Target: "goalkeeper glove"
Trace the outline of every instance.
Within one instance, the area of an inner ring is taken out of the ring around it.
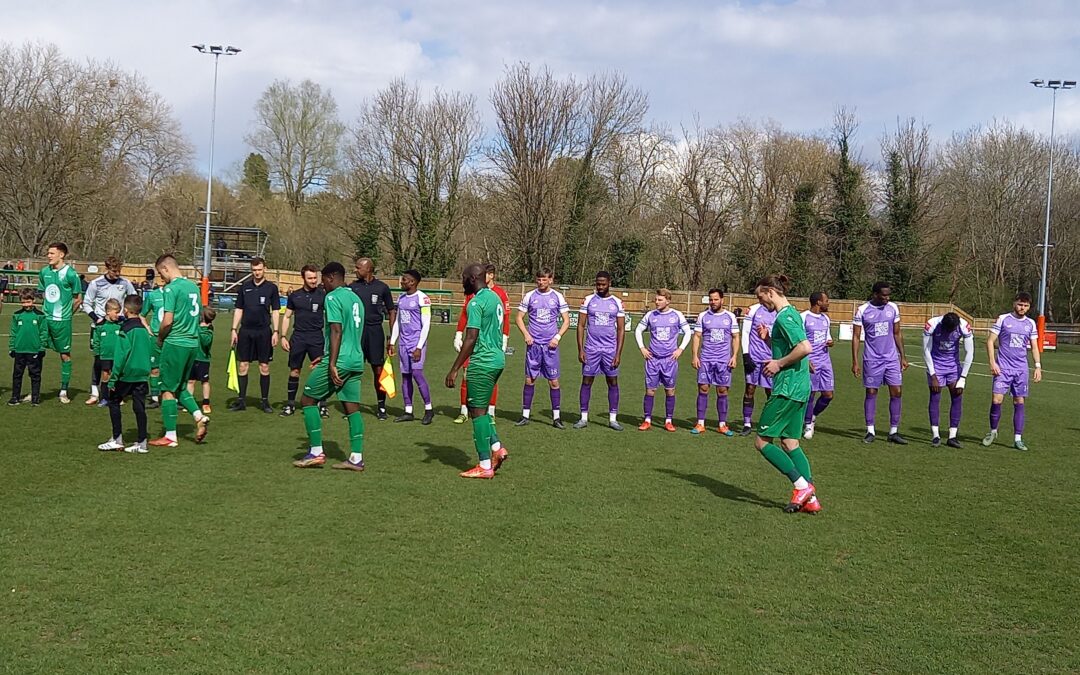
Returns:
[[[752,358],[749,354],[743,354],[743,363],[744,369],[746,373],[753,373],[756,369],[756,365]]]
[[[463,332],[459,331],[455,333],[454,343],[454,348],[456,352],[460,352],[463,345]]]

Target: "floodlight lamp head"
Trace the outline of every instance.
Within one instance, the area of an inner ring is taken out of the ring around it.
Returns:
[[[209,51],[214,54],[220,54],[223,52],[223,48],[219,45],[212,45],[209,47]]]
[[[1048,87],[1053,88],[1060,88],[1061,86],[1061,80],[1049,80],[1047,84]]]
[[[1071,89],[1076,87],[1076,81],[1068,80],[1064,80],[1062,87],[1064,89]]]
[[[243,50],[230,45],[225,48],[225,53],[229,55],[234,55],[239,53]]]
[[[193,49],[194,49],[200,52],[205,52],[206,48],[205,44],[194,44],[196,45],[191,45]]]
[[[1044,85],[1044,80],[1036,78],[1036,79],[1031,80],[1030,83],[1036,87],[1040,87]]]

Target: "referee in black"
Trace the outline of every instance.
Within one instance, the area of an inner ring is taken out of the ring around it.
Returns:
[[[293,415],[296,411],[301,369],[306,358],[310,361],[312,369],[324,357],[324,312],[325,290],[319,287],[320,269],[311,265],[305,265],[301,270],[303,286],[287,295],[286,309],[281,326],[281,346],[288,354],[289,377],[287,402],[280,414],[281,418]],[[319,402],[322,417],[329,416],[324,402]],[[288,337],[290,322],[295,319],[292,337]]]
[[[265,261],[257,256],[251,260],[251,275],[241,286],[237,294],[236,308],[233,315],[231,342],[236,351],[239,391],[238,398],[229,409],[233,411],[245,411],[249,363],[254,360],[259,363],[261,398],[260,409],[266,413],[272,413],[273,409],[269,402],[270,380],[270,362],[279,336],[280,300],[277,286],[265,278]]]
[[[363,257],[356,260],[355,269],[358,279],[349,286],[357,294],[365,309],[365,323],[362,333],[362,348],[365,359],[372,367],[378,406],[377,418],[384,421],[388,418],[386,410],[386,393],[380,389],[379,382],[389,342],[383,327],[383,319],[388,317],[391,327],[396,320],[397,312],[389,286],[374,277],[374,262],[369,258]]]

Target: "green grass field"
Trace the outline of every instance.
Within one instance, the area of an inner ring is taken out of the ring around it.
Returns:
[[[1069,615],[1076,604],[1077,540],[1080,353],[1068,349],[1045,356],[1047,382],[1033,386],[1025,437],[1031,452],[978,445],[987,425],[989,381],[980,339],[961,432],[964,450],[928,447],[925,371],[908,371],[903,428],[911,446],[863,445],[862,393],[851,374],[848,342],[833,349],[839,392],[807,447],[825,512],[817,516],[782,514],[790,485],[754,451],[750,438],[692,437],[687,431],[694,413],[693,372],[685,356],[679,401],[680,433],[554,429],[542,423],[515,429],[522,383],[521,340],[502,380],[498,429],[512,457],[494,481],[465,481],[456,475],[475,461],[468,427],[451,424],[459,400],[440,384],[453,356],[451,328],[435,326],[428,370],[440,416],[432,427],[379,422],[367,415],[366,474],[291,468],[305,444],[302,419],[226,411],[227,318],[220,318],[214,368],[214,422],[206,445],[194,445],[190,417],[181,416],[181,448],[136,456],[95,450],[110,433],[107,411],[56,402],[57,358],[48,356],[44,405],[1,409],[4,465],[0,477],[0,672],[148,672],[179,673],[487,671],[784,672],[1077,672],[1080,652]],[[624,422],[635,425],[641,409],[641,360],[629,339],[622,384]],[[564,413],[576,422],[579,377],[573,345],[564,348]],[[330,457],[345,457],[346,423],[336,414],[325,425]],[[91,360],[79,338],[74,388],[86,389]],[[285,396],[285,364],[281,354],[273,369],[275,405]],[[605,386],[599,382],[593,393],[594,418],[605,419]],[[537,420],[549,420],[546,387],[537,388]],[[1006,403],[1001,436],[1011,441],[1011,405]],[[881,397],[878,430],[887,423],[887,402]],[[158,411],[151,411],[151,434],[161,431]],[[907,353],[921,362],[913,333]]]

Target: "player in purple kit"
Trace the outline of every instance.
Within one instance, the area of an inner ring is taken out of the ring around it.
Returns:
[[[622,431],[623,427],[617,421],[619,402],[618,372],[624,343],[625,315],[621,300],[610,294],[611,274],[601,270],[595,277],[595,293],[586,297],[581,305],[577,330],[578,359],[582,366],[582,383],[580,391],[581,419],[572,426],[576,429],[586,428],[588,424],[588,413],[592,385],[596,375],[602,372],[606,379],[608,388],[609,420],[608,426],[615,431]]]
[[[665,430],[672,432],[676,431],[673,421],[678,371],[678,360],[691,339],[691,329],[683,314],[669,307],[672,295],[669,289],[657,289],[654,301],[656,309],[648,311],[635,329],[635,339],[644,358],[646,392],[643,403],[644,419],[638,431],[646,431],[650,429],[655,396],[658,386],[663,385],[666,396]],[[644,347],[643,334],[647,329],[650,335],[649,348]],[[682,340],[677,339],[681,332]]]
[[[734,434],[727,425],[728,405],[728,393],[731,383],[731,372],[736,366],[740,349],[738,319],[730,312],[723,309],[724,292],[714,287],[708,291],[709,309],[699,314],[694,329],[692,348],[693,365],[698,372],[697,424],[690,432],[696,435],[704,434],[709,388],[714,386],[717,394],[718,432],[730,437]]]
[[[417,288],[422,278],[418,271],[410,269],[403,273],[400,282],[405,292],[399,296],[397,318],[392,328],[389,354],[391,358],[397,351],[402,379],[402,391],[404,403],[404,414],[396,418],[394,422],[406,422],[414,420],[412,401],[414,380],[424,403],[425,411],[421,424],[430,425],[434,418],[430,390],[423,371],[426,358],[426,348],[431,322],[431,302],[429,297]],[[394,348],[400,338],[400,345]]]
[[[759,303],[751,305],[742,320],[742,344],[745,385],[743,401],[743,427],[739,435],[746,436],[751,435],[755,393],[758,387],[764,388],[767,399],[772,391],[772,378],[762,372],[761,365],[772,360],[772,350],[768,343],[760,337],[758,328],[762,326],[772,329],[776,314]]]
[[[873,287],[870,301],[859,306],[853,319],[852,360],[852,371],[855,377],[861,377],[865,388],[864,411],[867,430],[863,443],[872,443],[875,439],[876,394],[883,383],[888,385],[890,396],[889,408],[890,416],[890,429],[887,441],[904,446],[908,443],[898,432],[902,408],[902,374],[908,367],[900,327],[901,318],[898,306],[890,301],[891,287],[887,282],[876,282]],[[859,353],[864,336],[866,345],[862,360]]]
[[[564,296],[558,291],[551,289],[554,274],[548,269],[541,269],[536,276],[536,289],[525,294],[518,308],[516,323],[527,345],[525,359],[525,379],[522,416],[515,426],[523,426],[529,423],[536,378],[542,376],[549,381],[553,420],[552,425],[559,430],[565,428],[561,420],[560,407],[561,393],[559,380],[560,370],[560,360],[559,343],[569,327],[569,309]],[[529,321],[527,328],[524,320],[527,315]]]
[[[813,438],[817,418],[831,403],[834,393],[834,374],[829,351],[834,344],[831,334],[831,320],[827,313],[829,309],[829,296],[821,291],[812,293],[809,297],[810,309],[801,314],[804,324],[804,328],[812,348],[809,358],[811,389],[810,398],[806,407],[803,438],[809,440]],[[818,395],[815,403],[814,394]]]
[[[1030,346],[1034,360],[1033,380],[1037,383],[1042,380],[1041,359],[1041,348],[1035,322],[1026,316],[1031,307],[1031,295],[1025,292],[1016,294],[1012,313],[1001,315],[990,329],[987,345],[990,367],[993,375],[992,402],[990,413],[990,431],[981,443],[987,447],[991,446],[997,437],[1002,405],[1005,394],[1011,394],[1013,398],[1014,447],[1019,450],[1028,450],[1022,439],[1025,416],[1025,400],[1029,391],[1029,370],[1027,355]]]
[[[930,392],[929,415],[932,436],[931,445],[938,448],[941,442],[939,424],[942,386],[949,388],[951,400],[948,446],[958,449],[962,447],[957,438],[958,428],[962,414],[962,396],[974,355],[974,338],[970,325],[953,311],[940,316],[930,318],[924,326],[923,341],[923,350]],[[962,342],[964,350],[964,360],[961,366],[959,351]]]

